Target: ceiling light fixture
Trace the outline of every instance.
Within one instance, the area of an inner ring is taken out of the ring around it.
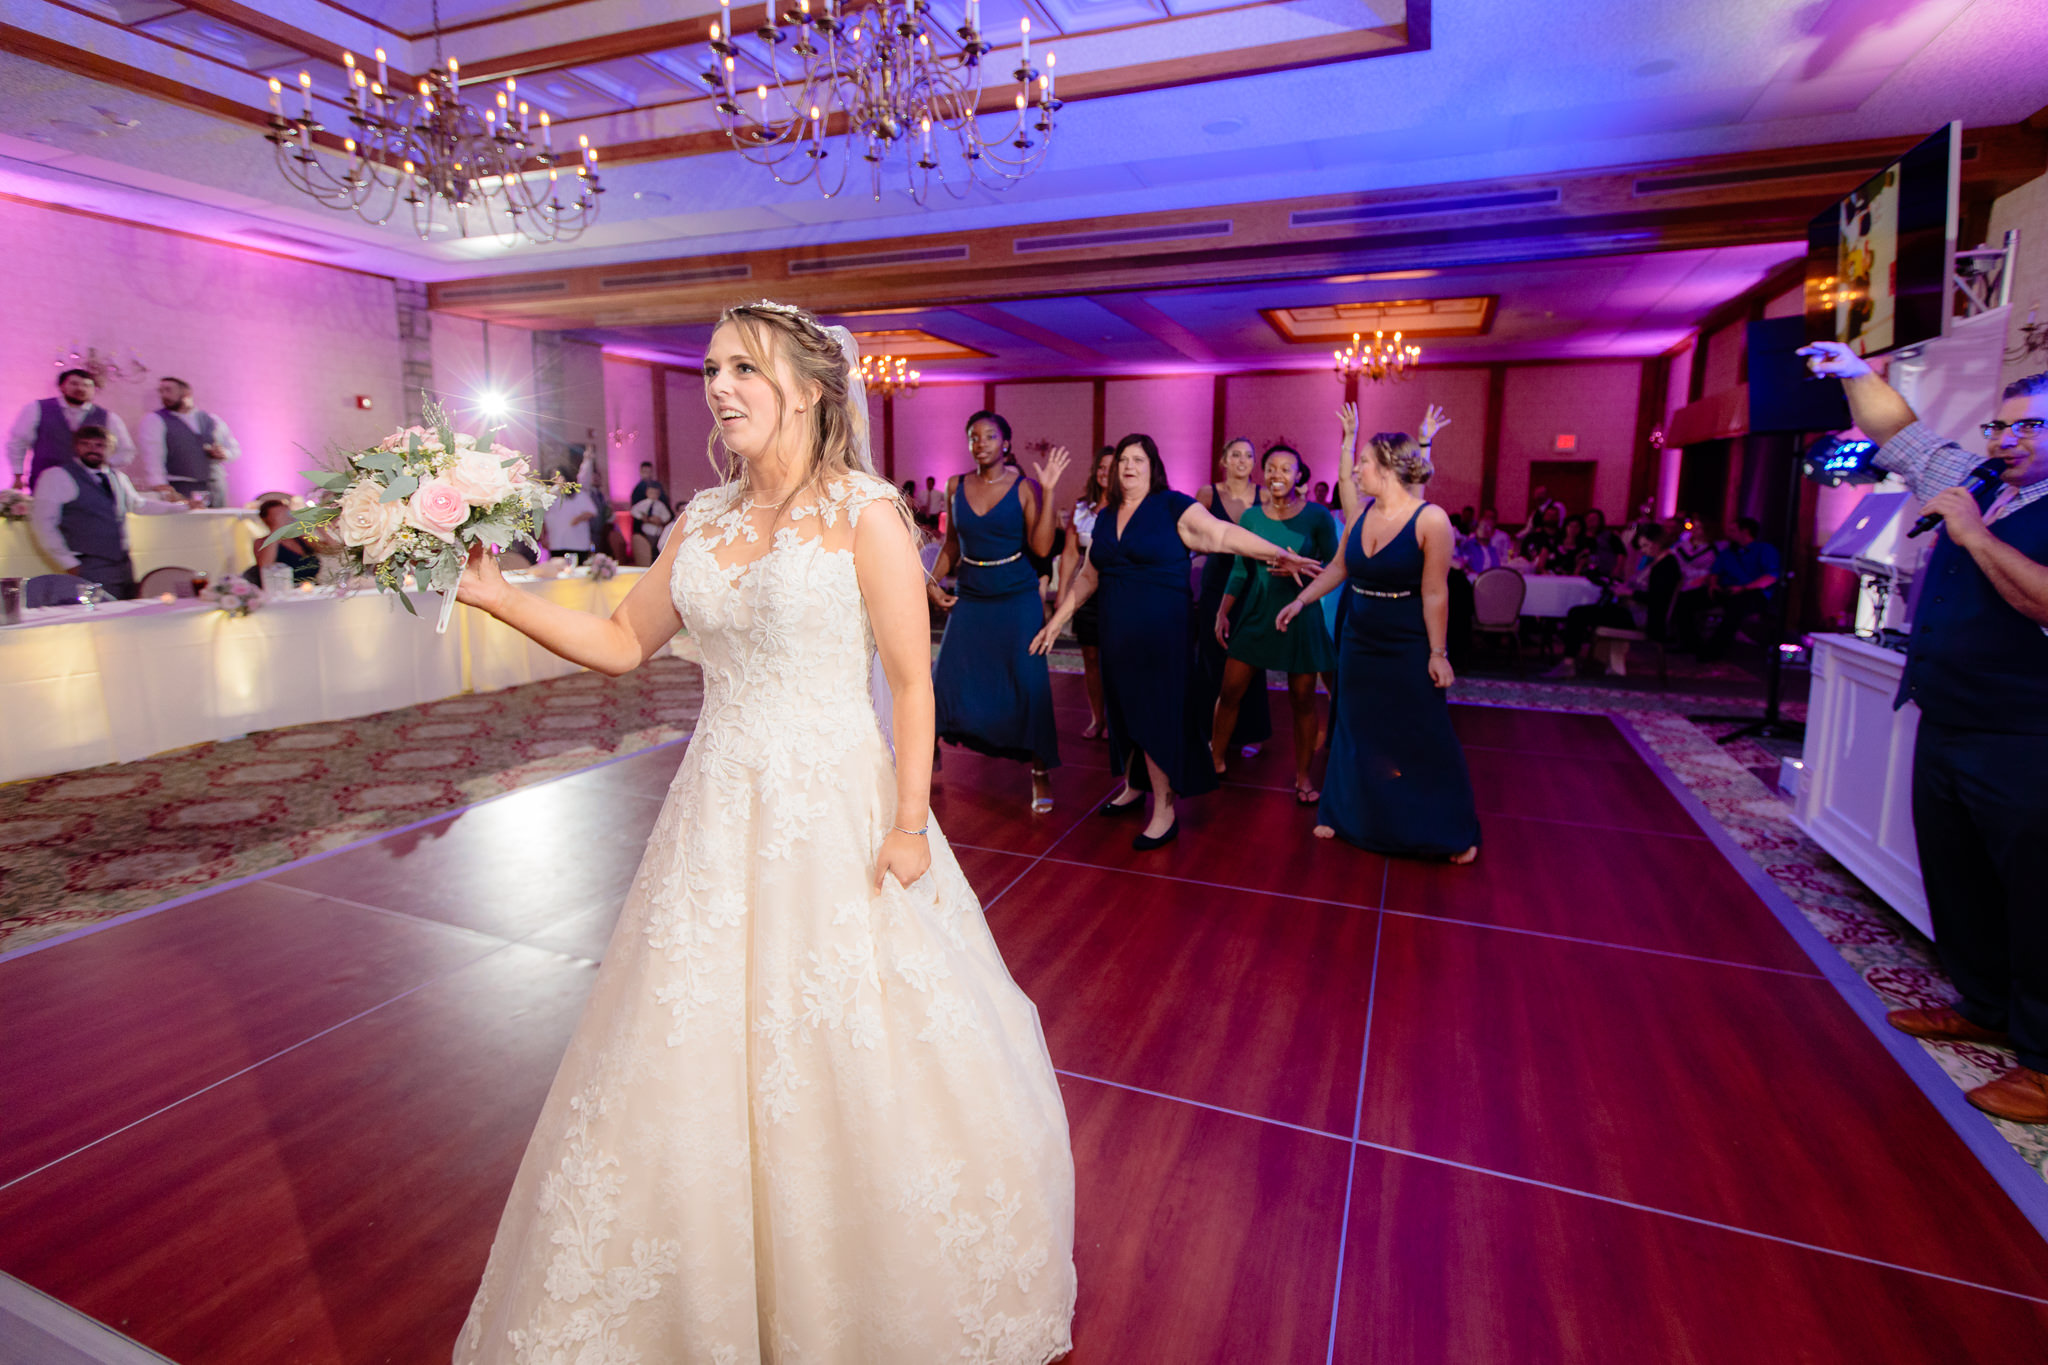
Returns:
[[[879,356],[865,354],[860,357],[860,377],[869,392],[887,398],[915,391],[920,386],[921,372],[909,368],[907,359],[884,355]]]
[[[1031,174],[1045,159],[1058,109],[1053,53],[1045,52],[1043,71],[1031,64],[1030,18],[1020,19],[1014,98],[984,88],[984,57],[994,50],[980,29],[979,0],[965,0],[964,23],[951,33],[933,23],[929,0],[793,0],[770,0],[767,19],[744,45],[732,26],[730,0],[720,0],[719,18],[710,30],[714,69],[702,72],[722,124],[737,151],[788,186],[814,179],[825,198],[842,192],[855,159],[868,161],[873,197],[881,200],[886,165],[894,161],[906,193],[923,205],[935,181],[956,198],[964,198],[973,183],[997,189]],[[985,98],[995,110],[996,136],[986,136],[980,122]]]
[[[410,207],[414,231],[423,240],[436,230],[435,212],[445,206],[462,236],[565,243],[576,239],[594,222],[602,189],[596,169],[597,153],[583,136],[566,169],[554,149],[550,116],[518,98],[516,79],[508,78],[478,110],[462,102],[458,60],[441,57],[441,30],[437,0],[433,6],[436,65],[412,90],[402,93],[391,88],[383,48],[375,50],[375,79],[346,51],[343,55],[350,136],[344,138],[339,172],[316,149],[314,135],[324,129],[315,116],[311,74],[302,70],[298,77],[299,115],[286,115],[281,81],[270,79],[271,140],[286,182],[328,208],[352,212],[376,226],[390,221],[402,204]],[[532,141],[537,112],[539,146]]]
[[[1403,378],[1411,368],[1419,364],[1421,352],[1419,346],[1403,343],[1403,333],[1396,331],[1390,341],[1384,332],[1376,331],[1370,343],[1363,342],[1362,334],[1354,334],[1350,346],[1334,352],[1336,374],[1348,380],[1354,375],[1363,380],[1382,382]]]

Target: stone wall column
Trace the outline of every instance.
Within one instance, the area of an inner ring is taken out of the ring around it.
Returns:
[[[431,315],[426,284],[400,280],[394,282],[401,361],[404,420],[407,425],[423,425],[426,402],[436,396],[431,343]]]

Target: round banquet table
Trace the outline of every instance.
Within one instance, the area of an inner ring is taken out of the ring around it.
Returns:
[[[0,631],[0,782],[143,758],[181,747],[286,726],[344,720],[443,698],[466,690],[489,691],[578,671],[481,612],[459,607],[445,636],[432,629],[439,598],[428,592],[413,595],[421,616],[408,615],[387,593],[318,590],[281,593],[236,619],[189,599],[167,604],[152,600],[28,611],[22,623]],[[622,569],[611,579],[511,577],[522,589],[579,609],[609,614],[644,570]]]
[[[1521,613],[1525,617],[1562,618],[1575,606],[1598,604],[1604,591],[1600,585],[1583,576],[1530,574],[1525,576],[1526,591]]]
[[[130,552],[138,580],[156,568],[178,566],[209,577],[234,576],[253,566],[258,522],[246,510],[210,509],[150,516],[134,515],[127,518]],[[31,577],[60,571],[40,551],[27,520],[0,520],[0,577]]]

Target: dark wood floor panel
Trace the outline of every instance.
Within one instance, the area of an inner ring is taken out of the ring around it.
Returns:
[[[1752,964],[1813,975],[1818,971],[1770,910],[1711,842],[1689,837],[1613,831],[1498,815],[1487,819],[1484,856],[1466,868],[1398,859],[1390,863],[1386,908]]]
[[[1068,1078],[1062,1083],[1072,1131],[1077,1183],[1076,1266],[1080,1285],[1072,1365],[1320,1365],[1326,1353],[1347,1167],[1345,1142]]]
[[[1031,786],[1028,767],[1022,763],[988,757],[947,745],[939,771],[934,774],[931,792],[931,812],[950,841],[1034,855],[1045,851],[1114,786],[1106,770],[1065,764],[1051,773],[1055,810],[1039,816],[1030,812]]]
[[[1025,855],[975,847],[952,845],[952,851],[975,894],[985,907],[1032,865],[1033,859]]]
[[[464,930],[391,916],[256,882],[0,964],[0,1058],[5,1058],[7,1102],[0,1103],[0,1185],[492,950],[500,941]]]
[[[1473,747],[1465,752],[1480,815],[1506,814],[1596,825],[1619,831],[1700,835],[1700,827],[1651,769],[1632,755],[1626,760],[1606,760]]]
[[[1365,1149],[1359,1155],[1333,1359],[1336,1365],[1728,1365],[1794,1362],[1804,1365],[1931,1365],[1935,1362],[2024,1362],[2048,1359],[2048,1306],[1477,1173]]]
[[[1385,878],[1386,859],[1344,843],[1313,838],[1314,809],[1297,805],[1290,792],[1229,786],[1176,804],[1182,827],[1175,844],[1140,853],[1129,846],[1144,824],[1142,819],[1091,816],[1057,847],[1053,857],[1264,891],[1271,890],[1365,906],[1378,906]]]
[[[592,911],[618,907],[628,890],[660,806],[655,802],[624,798],[593,800],[591,792],[545,783],[378,842],[273,874],[277,882],[515,939]]]
[[[1609,716],[1488,706],[1454,704],[1450,707],[1454,728],[1465,746],[1497,748],[1592,759],[1637,760],[1638,754]]]
[[[0,1268],[186,1365],[270,1365],[295,1361],[359,1365],[444,1361],[468,1308],[521,1153],[595,972],[589,965],[515,945],[0,1193]]]
[[[1014,978],[1039,1007],[1057,1068],[1350,1136],[1356,1100],[1376,919],[1373,911],[1198,886],[1073,865],[1040,863],[990,912],[990,925]]]
[[[2040,1237],[1878,1041],[1825,981],[1390,915],[1382,928],[1362,1130],[1367,1140],[2026,1293],[2048,1296],[2048,1265]]]

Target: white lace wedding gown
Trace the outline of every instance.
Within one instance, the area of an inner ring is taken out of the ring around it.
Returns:
[[[929,874],[871,896],[873,858],[895,812],[895,770],[868,693],[874,647],[849,545],[861,508],[891,495],[883,481],[852,475],[791,517],[764,556],[727,488],[694,499],[674,564],[671,595],[704,658],[704,710],[518,1174],[454,1361],[548,1365],[938,1365],[939,1361],[1039,1365],[1067,1351],[1074,1300],[1073,1175],[1064,1110],[1034,1007],[1008,976],[972,891],[935,825]]]

